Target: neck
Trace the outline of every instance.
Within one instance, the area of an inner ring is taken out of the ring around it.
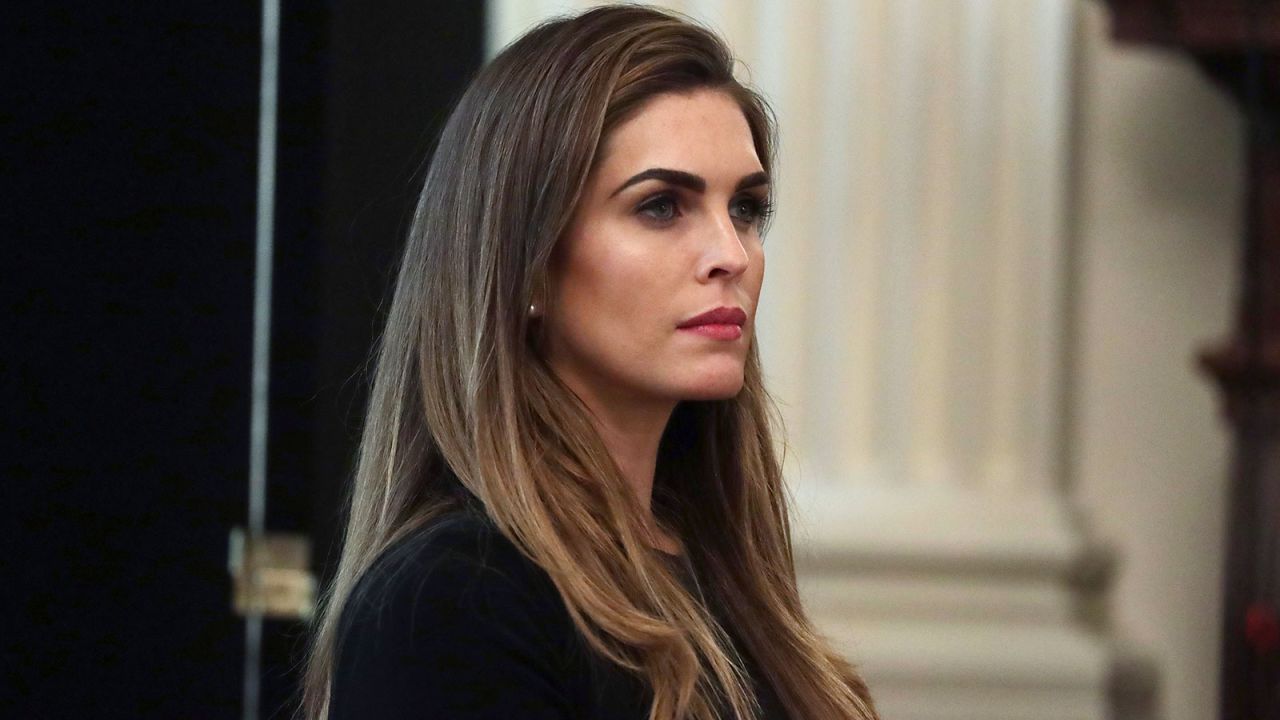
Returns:
[[[589,408],[603,441],[643,511],[651,545],[669,554],[680,554],[682,549],[679,540],[659,531],[652,515],[652,494],[659,446],[664,431],[677,404],[674,400],[606,398],[577,384],[572,384],[573,389]]]
[[[624,478],[644,510],[651,517],[652,495],[659,443],[672,409],[659,413],[629,413],[609,405],[605,412],[593,407],[598,429],[607,448],[622,472]]]

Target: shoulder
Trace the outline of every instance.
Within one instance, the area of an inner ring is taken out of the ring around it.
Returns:
[[[446,513],[401,538],[383,551],[357,581],[342,611],[339,626],[342,634],[370,621],[415,620],[426,613],[438,617],[466,609],[517,610],[525,612],[549,611],[559,604],[559,597],[547,574],[522,554],[484,515],[471,511],[459,510]],[[475,606],[477,602],[497,605],[491,608]],[[474,612],[473,619],[482,621],[483,615]]]
[[[544,572],[527,558],[482,514],[468,510],[454,510],[437,517],[422,527],[415,529],[386,548],[358,580],[347,603],[349,608],[360,609],[367,605],[379,605],[389,597],[411,591],[416,595],[425,588],[434,590],[433,594],[419,598],[428,602],[433,598],[448,600],[447,590],[455,587],[454,582],[462,580],[494,586],[510,584],[538,594],[554,590]]]
[[[563,681],[573,629],[562,602],[547,574],[527,558],[480,513],[457,511],[444,514],[389,546],[357,582],[341,612],[334,661],[333,718],[366,716],[399,717],[397,709],[425,704],[450,710],[453,717],[503,717],[505,712],[530,717],[557,717],[566,710],[567,694]]]

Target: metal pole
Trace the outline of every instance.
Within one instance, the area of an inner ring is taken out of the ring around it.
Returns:
[[[263,0],[257,195],[256,209],[254,313],[248,526],[248,546],[251,552],[265,532],[272,282],[273,264],[273,234],[278,86],[280,0]],[[243,686],[243,720],[258,720],[260,701],[260,679],[263,618],[260,612],[250,612],[246,617],[246,626]]]

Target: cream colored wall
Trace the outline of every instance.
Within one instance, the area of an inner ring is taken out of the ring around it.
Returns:
[[[1230,329],[1242,198],[1242,119],[1234,104],[1183,55],[1143,47],[1115,46],[1107,36],[1107,16],[1100,2],[1082,2],[1078,36],[1075,221],[1074,344],[1070,398],[1075,410],[1070,426],[1073,492],[1099,536],[1115,543],[1122,561],[1109,600],[1115,636],[1147,652],[1160,669],[1159,716],[1167,720],[1200,720],[1216,716],[1225,499],[1230,434],[1219,416],[1217,390],[1193,365],[1196,350]]]

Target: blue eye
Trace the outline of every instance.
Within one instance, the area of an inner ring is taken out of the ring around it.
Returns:
[[[773,212],[771,203],[768,199],[744,194],[733,200],[730,205],[730,215],[737,220],[752,225],[761,225]],[[648,199],[637,208],[637,212],[659,223],[670,223],[682,214],[676,197],[667,191]]]
[[[741,211],[739,219],[749,223],[761,223],[773,213],[772,204],[768,199],[749,196],[742,196],[733,201],[731,209]]]
[[[639,211],[656,220],[663,221],[669,221],[674,219],[679,213],[675,198],[666,194],[662,194],[654,197],[640,206]]]

